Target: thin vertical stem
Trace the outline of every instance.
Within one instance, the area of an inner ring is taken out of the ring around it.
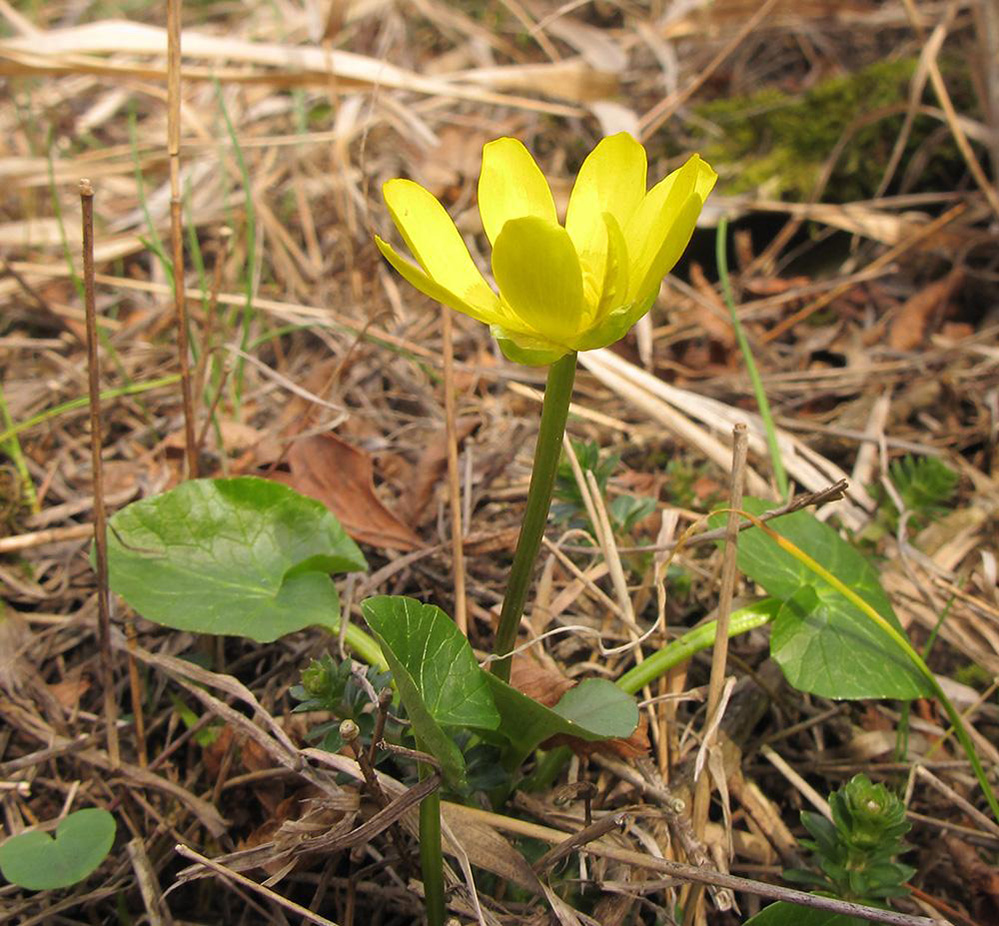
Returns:
[[[493,655],[506,657],[514,646],[534,567],[547,521],[576,370],[577,355],[573,351],[552,364],[548,375],[526,508],[497,629]],[[504,681],[509,681],[511,666],[510,658],[501,658],[494,663],[492,671]]]
[[[730,313],[733,327],[753,388],[760,415],[763,422],[775,480],[782,500],[787,500],[790,495],[789,481],[783,465],[776,433],[776,429],[765,390],[750,346],[736,309],[728,272],[727,253],[727,220],[723,217],[719,223],[716,240],[716,259],[723,296]]]
[[[168,118],[167,124],[170,188],[171,241],[175,311],[177,321],[178,355],[184,416],[185,452],[188,478],[197,478],[198,472],[193,399],[189,354],[188,316],[184,284],[183,228],[181,207],[180,164],[181,44],[181,0],[167,0],[167,36],[168,40],[167,81]]]
[[[82,213],[83,284],[86,321],[93,491],[98,610],[98,640],[103,687],[107,750],[112,768],[117,768],[121,764],[117,727],[117,710],[114,693],[114,675],[111,643],[107,554],[107,519],[104,505],[101,450],[102,440],[100,392],[100,374],[96,315],[93,224],[93,189],[88,179],[81,179],[79,185]]]
[[[468,630],[464,559],[463,552],[463,534],[461,492],[456,429],[456,391],[454,379],[453,332],[451,309],[441,306],[441,329],[442,345],[448,479],[448,490],[451,524],[452,570],[454,582],[454,620],[461,632],[467,636]]]
[[[732,603],[736,577],[737,542],[745,479],[748,443],[747,426],[741,422],[735,425],[733,432],[733,456],[726,538],[719,596],[717,627],[714,642],[707,700],[704,749],[710,749],[716,734],[717,713],[721,707],[726,668]],[[692,821],[695,835],[702,840],[707,819],[710,800],[710,775],[705,767],[696,783],[692,815]],[[702,901],[703,887],[694,885],[686,901],[684,923],[693,923],[698,909]]]
[[[421,876],[424,888],[424,905],[428,926],[444,926],[446,913],[444,890],[443,858],[441,837],[440,798],[439,788],[421,799],[419,813]],[[421,778],[431,773],[429,769],[421,765]]]

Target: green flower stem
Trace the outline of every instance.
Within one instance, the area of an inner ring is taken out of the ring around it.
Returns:
[[[344,640],[362,661],[384,672],[388,667],[380,646],[375,639],[353,623],[348,623],[345,632]],[[339,632],[339,625],[333,631],[334,635]]]
[[[616,685],[629,694],[635,694],[675,666],[691,658],[695,653],[711,648],[714,644],[717,628],[717,621],[710,621],[689,631],[635,666],[617,680]],[[763,626],[774,619],[783,602],[774,599],[767,599],[731,613],[728,634],[730,638]]]
[[[421,800],[419,814],[419,825],[421,872],[424,888],[424,903],[428,926],[444,926],[446,913],[444,890],[443,859],[441,838],[440,789],[436,789]],[[420,765],[420,778],[425,777],[429,772],[424,765]]]
[[[493,654],[500,657],[508,656],[514,646],[534,567],[547,521],[575,375],[577,355],[573,351],[553,363],[549,369],[526,508],[499,620]],[[511,658],[494,661],[492,671],[503,681],[510,682]]]

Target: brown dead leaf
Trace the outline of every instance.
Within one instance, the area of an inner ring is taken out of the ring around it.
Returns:
[[[952,342],[956,342],[972,336],[974,333],[974,327],[966,322],[947,321],[941,326],[940,335],[945,339]]]
[[[221,773],[223,761],[227,752],[231,749],[235,733],[231,725],[226,724],[219,730],[218,735],[202,750],[202,760],[208,780],[214,781]]]
[[[731,324],[726,317],[727,309],[714,287],[707,279],[700,265],[692,262],[690,272],[691,283],[706,301],[715,306],[714,310],[710,309],[699,300],[693,303],[696,322],[710,338],[729,350],[736,346],[736,337]]]
[[[447,468],[447,435],[445,426],[435,431],[426,444],[409,482],[409,489],[404,493],[399,506],[401,515],[407,522],[415,527],[421,526],[425,522],[429,507],[437,487],[442,481]],[[472,417],[462,417],[455,422],[456,438],[459,449],[464,440],[475,430],[479,423],[479,419]]]
[[[521,854],[493,826],[489,825],[481,811],[476,808],[468,807],[442,800],[441,810],[444,820],[467,854],[472,864],[512,882],[528,890],[538,891],[540,886],[536,874]]]
[[[500,530],[475,532],[468,535],[463,541],[463,550],[467,556],[478,556],[501,551],[513,552],[520,532],[520,526]]]
[[[576,684],[574,680],[570,679],[558,672],[542,666],[530,657],[519,656],[512,659],[510,684],[523,694],[549,708],[554,707],[565,693]]]
[[[293,443],[287,455],[291,473],[274,473],[269,477],[322,502],[336,516],[350,536],[356,540],[379,547],[410,551],[421,545],[420,537],[384,506],[375,493],[372,462],[368,454],[331,433],[299,439]]]
[[[761,297],[765,297],[779,295],[794,289],[803,288],[812,283],[812,278],[805,276],[798,276],[790,278],[770,277],[756,277],[746,280],[744,284],[746,292]]]
[[[83,695],[90,689],[91,685],[89,678],[81,675],[76,675],[48,685],[48,690],[62,707],[67,710],[73,710],[78,706]]]
[[[961,873],[962,877],[975,893],[988,898],[993,911],[999,911],[999,869],[983,860],[979,853],[975,848],[956,836],[944,833],[943,840],[947,851],[954,864],[955,869]],[[983,909],[980,916],[986,913]]]
[[[888,345],[893,349],[901,351],[912,350],[920,345],[926,336],[931,319],[935,316],[938,320],[944,315],[947,305],[963,283],[964,277],[964,269],[958,266],[944,277],[930,284],[908,299],[902,306],[892,324],[888,334]]]
[[[542,666],[531,658],[522,656],[512,659],[510,684],[522,693],[549,708],[553,707],[569,689],[577,684],[576,680],[570,679],[559,672]],[[549,747],[557,745],[567,745],[576,753],[583,756],[597,753],[610,754],[626,760],[647,753],[650,747],[647,731],[647,719],[642,713],[635,731],[627,738],[618,738],[596,742],[590,742],[574,737],[561,735],[551,738],[545,745]]]

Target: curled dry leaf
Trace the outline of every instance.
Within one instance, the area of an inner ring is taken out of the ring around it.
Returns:
[[[338,519],[352,539],[378,547],[409,551],[421,546],[420,538],[382,503],[376,495],[373,482],[373,467],[369,455],[331,433],[298,439],[293,443],[287,455],[291,473],[273,473],[271,478],[322,502]]]
[[[734,330],[729,320],[727,307],[718,294],[713,284],[708,281],[700,265],[692,262],[690,271],[691,281],[694,287],[702,296],[704,301],[694,302],[694,314],[697,324],[711,339],[730,351],[736,347],[736,339]]]
[[[975,847],[956,836],[945,834],[943,840],[947,851],[954,865],[966,882],[982,900],[982,910],[979,916],[981,922],[986,922],[989,915],[984,908],[991,907],[993,912],[999,912],[999,870],[984,860]]]
[[[960,267],[955,267],[949,274],[923,288],[904,303],[891,326],[888,337],[889,347],[899,351],[911,350],[919,346],[925,338],[932,318],[940,319],[946,312],[948,304],[958,291],[964,279],[964,270]]]
[[[447,435],[446,428],[442,426],[431,435],[415,468],[415,473],[400,503],[400,511],[407,522],[418,527],[425,522],[430,504],[437,488],[442,483],[447,467]],[[456,440],[459,447],[479,424],[479,419],[472,417],[461,417],[456,422]]]

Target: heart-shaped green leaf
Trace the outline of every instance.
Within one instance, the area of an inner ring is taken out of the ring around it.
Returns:
[[[313,624],[336,630],[339,626],[339,600],[329,573],[366,570],[364,557],[333,515],[320,503],[277,483],[253,477],[187,481],[169,492],[131,504],[111,518],[108,541],[109,585],[146,619],[174,628],[209,634],[241,635],[263,643]]]
[[[8,839],[0,848],[0,871],[9,882],[31,890],[46,890],[67,887],[77,883],[89,876],[106,858],[114,842],[116,827],[115,819],[109,812],[98,808],[89,808],[72,813],[60,822],[54,839],[44,832],[34,831],[23,833]]]
[[[555,735],[564,734],[591,742],[628,737],[635,730],[639,718],[637,705],[634,698],[606,679],[586,679],[567,692],[551,710],[489,673],[485,673],[502,719],[499,731],[513,744],[518,764],[540,744]]]
[[[440,608],[401,596],[379,596],[362,601],[362,613],[380,644],[391,669],[419,745],[440,761],[445,779],[455,787],[464,783],[465,765],[462,754],[443,727],[496,729],[500,720],[483,673],[467,640],[454,623]]]
[[[772,627],[771,652],[791,684],[800,690],[835,699],[891,698],[909,699],[933,694],[924,678],[894,641],[837,589],[760,530],[753,527],[739,535],[738,562],[740,569],[770,594],[784,601]],[[891,624],[901,630],[899,622],[872,566],[853,546],[808,511],[800,511],[771,520],[768,525],[833,574]],[[772,505],[760,499],[745,499],[743,508],[757,515]]]

